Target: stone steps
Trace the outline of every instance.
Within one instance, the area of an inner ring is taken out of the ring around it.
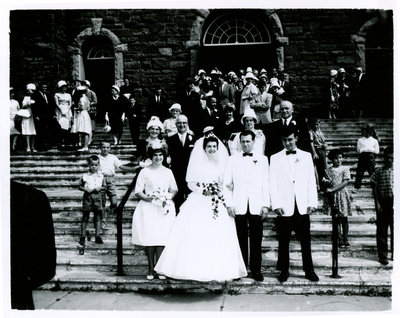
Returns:
[[[112,136],[98,129],[89,152],[78,153],[74,147],[62,150],[53,149],[48,151],[29,154],[18,152],[11,156],[10,165],[10,175],[15,180],[30,184],[45,191],[48,196],[52,207],[58,258],[57,275],[51,282],[42,286],[43,289],[129,291],[197,292],[268,293],[275,294],[284,293],[303,294],[390,295],[392,264],[383,267],[377,260],[375,236],[376,227],[373,221],[375,214],[371,190],[369,184],[369,176],[365,174],[362,188],[352,195],[353,216],[349,216],[349,234],[350,248],[339,248],[339,274],[343,277],[339,279],[330,278],[331,270],[331,218],[322,207],[323,197],[319,197],[319,208],[311,217],[311,227],[313,258],[316,271],[320,278],[320,282],[312,283],[305,279],[301,266],[301,251],[299,242],[293,237],[290,245],[291,275],[287,283],[281,284],[276,278],[278,273],[275,269],[278,245],[273,223],[275,218],[272,214],[264,224],[264,235],[262,244],[263,258],[262,264],[265,281],[259,284],[248,278],[226,283],[202,283],[190,281],[156,280],[150,282],[145,279],[147,264],[143,249],[131,245],[131,230],[132,214],[138,202],[132,194],[128,200],[123,213],[123,255],[125,276],[116,276],[116,215],[108,215],[109,230],[105,230],[102,236],[104,244],[95,244],[92,239],[86,246],[84,255],[79,255],[77,247],[80,233],[81,203],[82,193],[76,186],[81,174],[86,171],[86,158],[92,154],[100,154],[99,145],[102,140],[112,141]],[[328,140],[328,150],[334,147],[346,149],[344,163],[351,169],[352,179],[348,187],[352,191],[357,162],[356,143],[360,135],[361,122],[354,120],[321,120],[321,128]],[[112,146],[112,153],[117,155],[121,161],[129,162],[137,147],[131,144],[128,126],[125,127],[122,145]],[[385,119],[365,120],[374,124],[380,138],[382,147],[392,142],[393,134],[392,122]],[[119,170],[116,176],[118,200],[124,195],[135,174]],[[92,216],[88,224],[88,230],[94,236]],[[377,167],[382,164],[382,157],[377,155]]]

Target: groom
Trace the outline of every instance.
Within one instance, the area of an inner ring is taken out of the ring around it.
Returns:
[[[271,156],[270,173],[270,186],[271,202],[272,208],[277,215],[276,225],[278,234],[279,243],[278,260],[277,269],[281,271],[278,280],[282,283],[288,280],[289,274],[289,246],[292,230],[296,233],[300,240],[303,264],[303,269],[305,272],[305,277],[311,281],[318,281],[319,279],[314,270],[311,252],[310,219],[309,214],[316,208],[318,203],[315,177],[313,163],[310,153],[298,149],[296,144],[298,139],[298,129],[296,125],[290,124],[282,130],[281,141],[285,149]]]
[[[229,215],[235,218],[236,227],[238,239],[244,263],[248,266],[248,241],[250,237],[250,269],[252,278],[258,281],[263,281],[263,276],[261,273],[261,246],[263,230],[262,217],[267,215],[270,203],[269,190],[269,178],[268,161],[267,157],[253,152],[255,139],[255,135],[252,131],[246,130],[240,133],[240,141],[242,152],[229,157],[226,166],[224,176],[224,193],[225,201]]]

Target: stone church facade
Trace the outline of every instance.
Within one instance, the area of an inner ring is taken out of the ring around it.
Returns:
[[[216,66],[223,72],[233,71],[250,66],[257,69],[274,67],[289,73],[295,94],[294,103],[301,109],[321,113],[326,108],[325,93],[329,70],[342,67],[349,69],[360,66],[379,83],[385,83],[383,90],[373,96],[372,101],[384,104],[384,116],[392,116],[393,100],[393,11],[362,9],[232,9],[228,10],[168,9],[105,9],[99,10],[16,10],[10,12],[10,84],[22,93],[27,82],[48,83],[53,90],[58,80],[88,79],[96,92],[105,94],[114,83],[128,77],[134,86],[140,103],[144,105],[147,93],[160,86],[170,93],[172,102],[183,88],[186,78],[195,74],[199,68],[208,72]],[[379,113],[371,114],[378,117]]]

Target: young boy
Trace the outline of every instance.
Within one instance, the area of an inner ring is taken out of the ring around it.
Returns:
[[[394,240],[393,229],[393,219],[394,215],[393,200],[394,179],[393,168],[393,146],[388,146],[384,151],[384,163],[383,167],[376,169],[371,178],[372,187],[375,203],[376,212],[377,238],[377,246],[379,262],[384,265],[388,265],[388,246],[387,242],[388,234],[388,228],[390,228],[391,255],[393,260],[393,244]]]
[[[81,225],[81,234],[79,242],[81,246],[85,246],[85,236],[87,224],[89,219],[90,211],[93,211],[94,215],[95,237],[95,242],[98,244],[102,244],[103,242],[99,234],[100,230],[100,220],[102,213],[103,208],[102,199],[102,190],[105,185],[105,180],[103,176],[99,171],[99,158],[95,155],[91,155],[88,160],[89,171],[88,173],[84,173],[80,180],[79,189],[84,191],[83,198],[83,213]]]
[[[101,142],[101,152],[99,156],[100,164],[100,172],[104,175],[106,186],[105,191],[102,192],[103,208],[103,213],[101,221],[102,229],[108,229],[107,222],[107,212],[105,208],[106,202],[106,193],[110,201],[110,212],[112,213],[117,206],[117,197],[115,183],[115,170],[119,168],[122,164],[120,160],[114,155],[109,153],[111,149],[111,144],[108,142]]]

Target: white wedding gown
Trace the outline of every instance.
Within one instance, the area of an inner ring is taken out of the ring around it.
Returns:
[[[226,208],[222,204],[218,204],[218,216],[213,218],[211,197],[202,195],[200,190],[191,193],[183,204],[172,228],[164,250],[155,268],[156,272],[171,278],[201,281],[225,281],[245,277],[247,273],[238,242],[234,218],[228,215]],[[210,161],[206,160],[203,166],[198,168],[202,171],[200,183],[208,183],[217,182],[222,180],[223,168]]]

